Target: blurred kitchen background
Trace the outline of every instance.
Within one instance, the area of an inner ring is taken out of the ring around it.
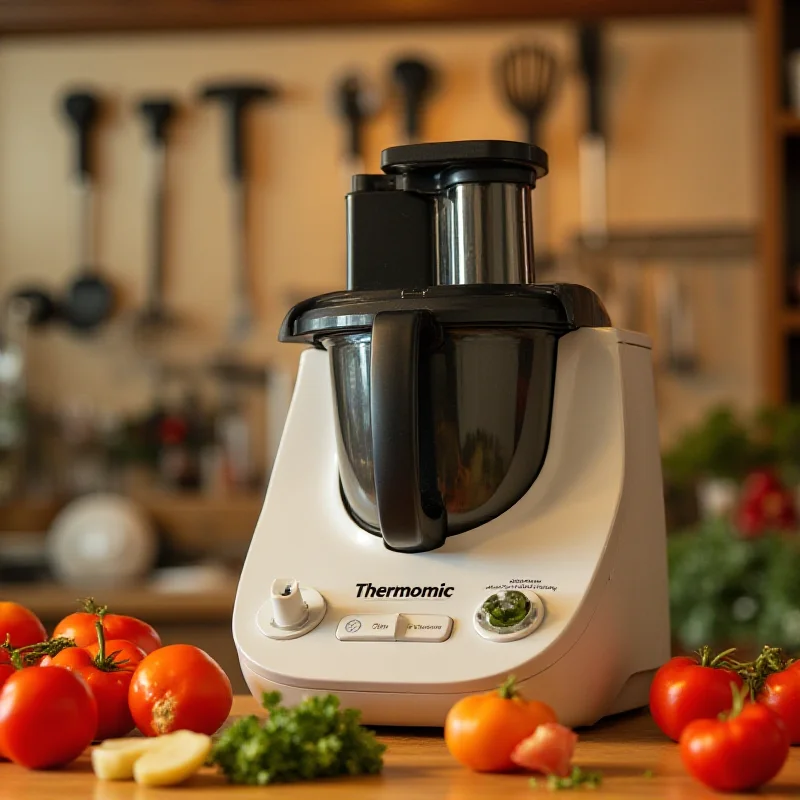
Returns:
[[[154,0],[128,4],[97,0],[5,0],[0,15],[0,597],[23,602],[51,626],[90,593],[114,611],[145,617],[170,641],[190,641],[209,650],[243,690],[229,628],[238,571],[256,523],[294,381],[299,349],[276,341],[287,308],[304,297],[345,287],[344,197],[352,172],[378,170],[381,149],[408,140],[533,139],[550,154],[551,173],[534,192],[537,278],[588,283],[601,294],[616,325],[645,331],[653,337],[673,562],[676,646],[691,648],[707,641],[769,642],[800,649],[800,558],[796,556],[794,498],[800,475],[800,272],[800,151],[800,8],[787,0],[579,0],[388,2]],[[244,169],[237,177],[230,172],[230,108],[246,96],[241,112]],[[253,325],[244,327],[236,289],[244,268]]]

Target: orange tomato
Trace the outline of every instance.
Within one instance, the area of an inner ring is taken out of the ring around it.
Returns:
[[[477,772],[500,772],[512,770],[516,767],[510,756],[517,745],[532,734],[541,724],[558,722],[557,716],[551,707],[540,701],[524,699],[516,690],[513,677],[509,677],[497,690],[467,697],[457,701],[447,714],[444,733],[446,744],[451,755],[463,765]]]
[[[226,720],[232,706],[232,688],[228,677],[219,665],[204,651],[192,645],[176,644],[160,648],[147,656],[140,662],[131,680],[128,697],[129,707],[138,728],[146,736],[162,735],[175,730],[184,729],[209,735],[214,734]]]
[[[25,607],[13,602],[0,602],[0,644],[4,644],[9,636],[12,647],[17,648],[38,643],[47,640],[47,632],[43,625],[36,615]],[[0,650],[0,663],[10,663],[10,659],[6,651]]]

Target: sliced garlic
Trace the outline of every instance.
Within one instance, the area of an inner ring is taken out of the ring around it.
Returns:
[[[146,749],[143,755],[134,762],[133,775],[137,783],[149,786],[166,786],[178,784],[188,779],[203,766],[211,750],[212,741],[209,736],[185,730],[181,730],[158,737],[153,740],[158,746]]]
[[[92,765],[95,774],[99,779],[109,781],[134,779],[134,763],[147,752],[158,744],[158,739],[140,738],[132,738],[110,739],[93,748],[91,755]]]

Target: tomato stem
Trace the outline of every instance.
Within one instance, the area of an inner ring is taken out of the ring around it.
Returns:
[[[741,713],[744,708],[744,703],[745,699],[750,693],[750,688],[746,685],[740,689],[732,681],[730,685],[732,694],[732,704],[731,709],[718,715],[718,718],[723,721],[734,719]]]
[[[97,658],[100,663],[105,662],[105,637],[102,619],[96,622],[95,626],[98,642],[98,653]]]
[[[513,675],[509,675],[500,687],[498,687],[498,693],[502,699],[513,699],[517,697],[518,693],[516,689],[516,680]]]
[[[6,643],[1,646],[9,653],[12,664],[18,669],[34,665],[45,656],[54,656],[62,650],[76,646],[75,640],[67,637],[58,637],[41,642],[17,648],[10,647],[10,637],[7,637]]]
[[[87,597],[89,598],[78,599],[77,601],[81,610],[86,613],[98,615],[101,619],[108,613],[108,607],[98,605],[93,597]]]
[[[736,670],[748,686],[753,701],[763,688],[765,682],[770,675],[783,671],[795,661],[780,648],[765,645],[757,657],[753,661],[741,663],[736,661]]]
[[[106,672],[120,671],[123,665],[129,662],[127,659],[118,661],[114,660],[121,651],[118,650],[107,656],[105,634],[101,615],[101,619],[95,622],[95,629],[97,634],[98,644],[98,652],[94,660],[95,666],[100,670]]]
[[[714,656],[710,646],[704,645],[696,652],[700,662],[700,666],[715,668],[729,668],[729,664],[733,661],[727,657],[735,652],[736,648],[730,648]]]

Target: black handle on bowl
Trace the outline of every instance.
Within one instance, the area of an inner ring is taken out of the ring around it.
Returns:
[[[427,388],[426,348],[421,345],[435,328],[433,317],[425,310],[379,312],[374,317],[371,346],[371,418],[374,472],[377,510],[384,542],[389,549],[411,553],[429,551],[444,545],[447,529],[447,515],[437,484],[433,419],[429,392]]]

